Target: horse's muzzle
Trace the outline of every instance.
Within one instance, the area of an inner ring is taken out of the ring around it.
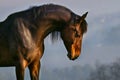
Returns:
[[[68,53],[67,55],[70,60],[75,60],[80,56],[76,56],[74,57],[70,54],[72,53]]]

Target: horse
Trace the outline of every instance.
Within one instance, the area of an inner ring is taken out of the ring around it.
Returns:
[[[24,73],[26,68],[28,67],[30,74],[30,76],[31,80],[39,80],[40,68],[41,64],[40,63],[40,59],[42,58],[44,51],[44,41],[45,37],[51,34],[52,41],[53,40],[60,35],[61,40],[62,39],[66,49],[68,53],[67,55],[70,60],[74,60],[78,58],[81,52],[82,41],[83,35],[86,31],[87,33],[87,23],[85,19],[88,13],[89,12],[87,12],[81,16],[78,15],[73,12],[69,9],[63,6],[55,4],[46,4],[39,6],[35,6],[30,8],[26,10],[13,13],[7,17],[4,21],[0,22],[0,67],[15,67],[16,75],[16,79],[19,80],[24,80]]]

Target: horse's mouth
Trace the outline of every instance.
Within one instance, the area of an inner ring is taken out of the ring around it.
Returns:
[[[68,53],[67,55],[70,60],[75,60],[79,57],[78,56],[74,57],[71,56],[71,53]]]

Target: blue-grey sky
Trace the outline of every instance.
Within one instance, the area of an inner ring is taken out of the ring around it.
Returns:
[[[11,13],[22,10],[29,8],[31,6],[45,4],[49,3],[53,3],[60,4],[66,6],[71,9],[76,13],[79,14],[81,14],[87,11],[89,12],[89,16],[94,16],[102,14],[116,12],[120,11],[120,7],[119,9],[120,5],[119,7],[120,0],[28,0],[30,1],[26,0],[9,0],[11,1],[5,0],[1,0],[0,3],[0,10],[1,18],[0,20],[2,20],[6,17]]]
[[[54,44],[54,45],[51,43],[49,38],[46,39],[46,46],[45,53],[42,59],[42,64],[45,66],[65,67],[68,66],[75,65],[94,64],[97,60],[97,62],[99,61],[103,63],[109,63],[120,57],[119,51],[120,49],[120,44],[118,41],[120,38],[118,38],[120,33],[120,16],[117,16],[120,11],[120,0],[8,0],[0,0],[0,21],[2,21],[10,14],[19,11],[27,9],[32,6],[46,4],[53,3],[62,5],[67,7],[77,14],[81,15],[87,11],[89,12],[89,13],[86,19],[88,23],[88,30],[87,35],[86,33],[84,37],[83,44],[82,53],[79,59],[75,61],[70,61],[67,57],[65,48],[62,42],[63,41],[59,41]],[[115,14],[116,16],[113,15]],[[110,20],[115,20],[113,21]]]

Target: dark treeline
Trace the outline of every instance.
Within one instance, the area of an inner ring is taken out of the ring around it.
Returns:
[[[96,69],[95,69],[92,71],[88,80],[120,80],[120,59],[117,60],[117,61],[110,64],[105,64],[107,65],[103,64],[98,64],[96,65]]]
[[[82,66],[78,65],[72,67],[61,69],[48,70],[44,68],[42,71],[41,80],[120,80],[120,59],[118,59],[118,60],[112,63],[107,64],[103,64],[97,63],[95,67],[92,67],[89,65]]]

